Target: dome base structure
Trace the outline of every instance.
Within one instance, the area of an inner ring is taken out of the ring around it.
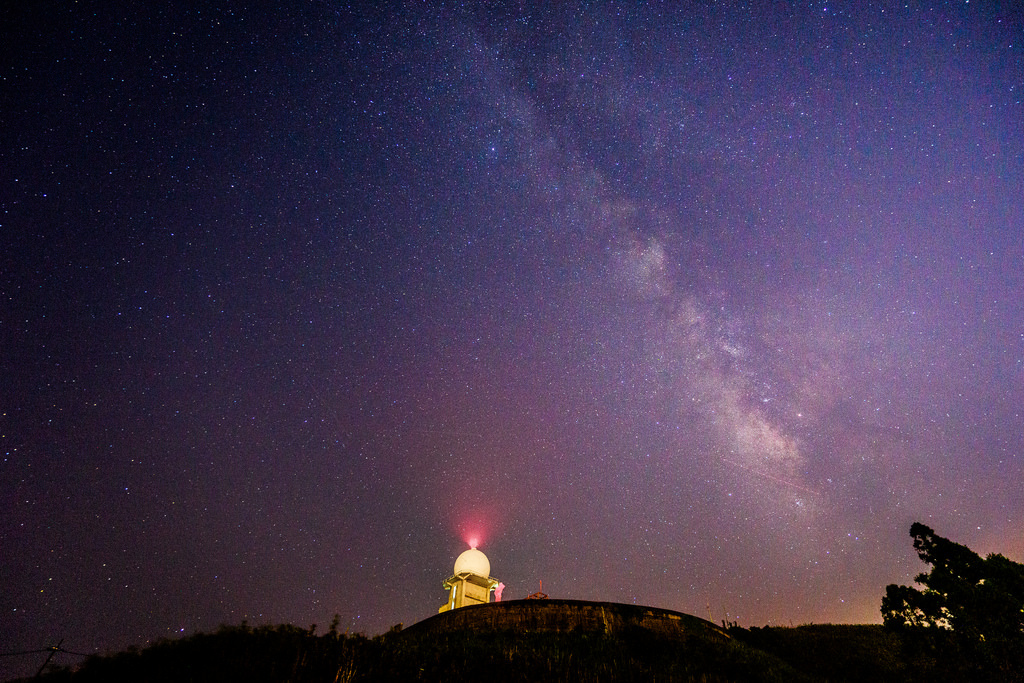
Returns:
[[[439,612],[444,612],[449,610],[471,605],[486,604],[490,602],[490,593],[499,584],[498,580],[466,572],[452,576],[445,580],[443,587],[449,591],[449,598],[446,604],[439,608]]]

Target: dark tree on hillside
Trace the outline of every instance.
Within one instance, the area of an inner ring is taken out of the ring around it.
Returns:
[[[954,650],[944,652],[969,668],[1001,680],[1020,680],[1024,672],[1024,566],[998,554],[991,554],[983,558],[968,548],[937,535],[932,529],[916,522],[910,529],[914,547],[922,561],[932,566],[931,571],[917,576],[915,580],[923,589],[893,584],[888,586],[881,607],[884,622],[887,626],[928,636],[946,632],[942,641],[954,645]]]

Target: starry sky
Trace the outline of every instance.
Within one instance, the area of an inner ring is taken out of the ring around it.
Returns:
[[[455,558],[475,538],[510,600],[543,589],[552,597],[647,604],[747,625],[877,621],[884,588],[922,571],[907,530],[915,520],[977,550],[1024,558],[1024,13],[1015,2],[587,3],[336,3],[300,3],[8,3],[0,12],[0,236],[0,640],[7,651],[62,645],[77,652],[111,651],[230,623],[329,624],[371,635],[436,614]],[[41,661],[4,657],[0,674],[32,673]]]

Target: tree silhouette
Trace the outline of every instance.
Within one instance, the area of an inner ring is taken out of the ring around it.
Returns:
[[[924,524],[914,523],[910,530],[914,547],[922,561],[932,566],[931,571],[917,576],[915,580],[924,590],[893,584],[888,586],[880,608],[886,626],[918,634],[920,642],[928,642],[932,647],[941,642],[942,655],[973,672],[1002,680],[1020,680],[1024,673],[1024,566],[998,554],[991,554],[984,558],[968,548],[940,536]]]

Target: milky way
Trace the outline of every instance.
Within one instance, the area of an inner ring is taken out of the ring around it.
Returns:
[[[907,534],[914,520],[982,552],[1024,555],[1024,209],[1024,16],[1010,3],[721,7],[609,2],[578,9],[313,4],[295,11],[121,6],[5,9],[0,161],[2,338],[0,640],[10,652],[63,642],[74,652],[106,651],[235,622],[329,624],[373,634],[436,614],[454,558],[475,538],[511,600],[539,590],[558,598],[635,602],[747,625],[877,621],[886,583],[908,583],[921,568]],[[0,674],[32,673],[40,661],[5,657]]]

